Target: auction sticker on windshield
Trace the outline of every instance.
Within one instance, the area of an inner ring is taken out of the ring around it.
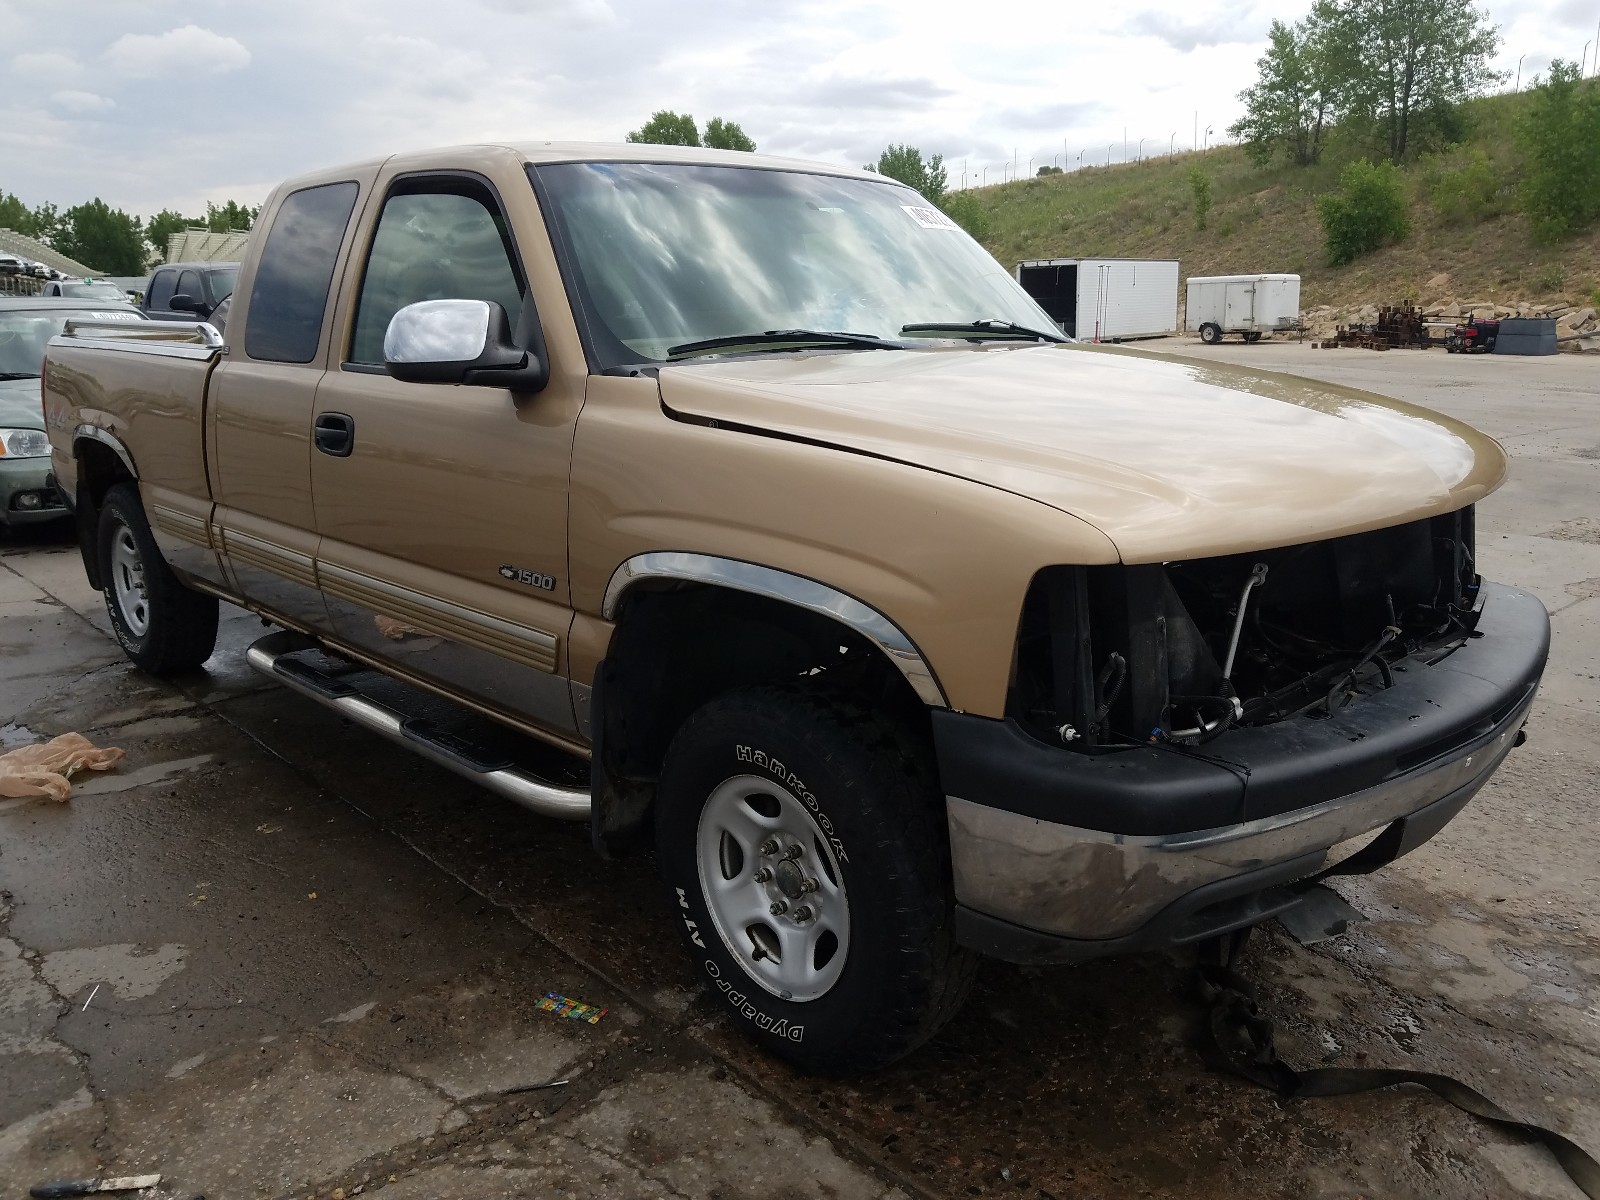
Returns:
[[[903,210],[920,226],[927,229],[958,230],[959,226],[938,209],[931,207],[902,205]]]

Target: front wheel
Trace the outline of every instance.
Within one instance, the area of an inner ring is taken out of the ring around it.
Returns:
[[[123,483],[109,488],[102,503],[97,535],[100,570],[109,618],[118,641],[133,664],[154,675],[167,675],[197,667],[208,659],[215,648],[219,616],[218,599],[187,589],[170,570],[153,538],[135,484]]]
[[[1212,345],[1218,344],[1222,339],[1222,331],[1218,325],[1211,323],[1206,323],[1201,325],[1199,332],[1201,339],[1205,344]]]
[[[971,984],[977,959],[955,946],[943,803],[910,740],[873,714],[794,688],[751,688],[714,699],[686,722],[667,754],[655,807],[661,865],[688,949],[719,1001],[731,1008],[736,1025],[766,1048],[804,1070],[835,1074],[880,1068],[914,1050],[956,1012]]]

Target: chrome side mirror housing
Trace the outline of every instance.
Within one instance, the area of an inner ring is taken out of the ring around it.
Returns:
[[[533,351],[520,348],[513,336],[508,315],[500,304],[490,301],[460,299],[426,300],[405,306],[395,313],[387,328],[384,341],[385,368],[392,377],[407,382],[491,386],[531,393],[542,389],[549,379],[541,338]]]

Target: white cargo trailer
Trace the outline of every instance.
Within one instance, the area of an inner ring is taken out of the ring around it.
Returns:
[[[1085,259],[1024,260],[1016,268],[1016,279],[1068,335],[1087,341],[1116,341],[1176,334],[1179,263],[1175,260]]]
[[[1256,342],[1264,333],[1300,330],[1300,277],[1296,274],[1256,274],[1212,277],[1190,277],[1187,282],[1184,328],[1188,332],[1198,332],[1205,343],[1216,344],[1227,334],[1240,334],[1246,342]]]

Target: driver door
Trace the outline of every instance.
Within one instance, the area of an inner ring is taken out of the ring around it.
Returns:
[[[320,544],[317,576],[338,638],[407,674],[563,736],[578,728],[564,672],[567,636],[572,621],[566,552],[569,464],[583,381],[558,376],[540,393],[526,396],[495,387],[404,383],[383,368],[383,339],[391,316],[406,304],[431,299],[488,299],[505,307],[514,325],[529,291],[511,223],[495,187],[477,175],[426,173],[380,178],[385,200],[369,244],[353,269],[343,331],[343,361],[332,362],[317,392],[313,415],[312,492]]]

